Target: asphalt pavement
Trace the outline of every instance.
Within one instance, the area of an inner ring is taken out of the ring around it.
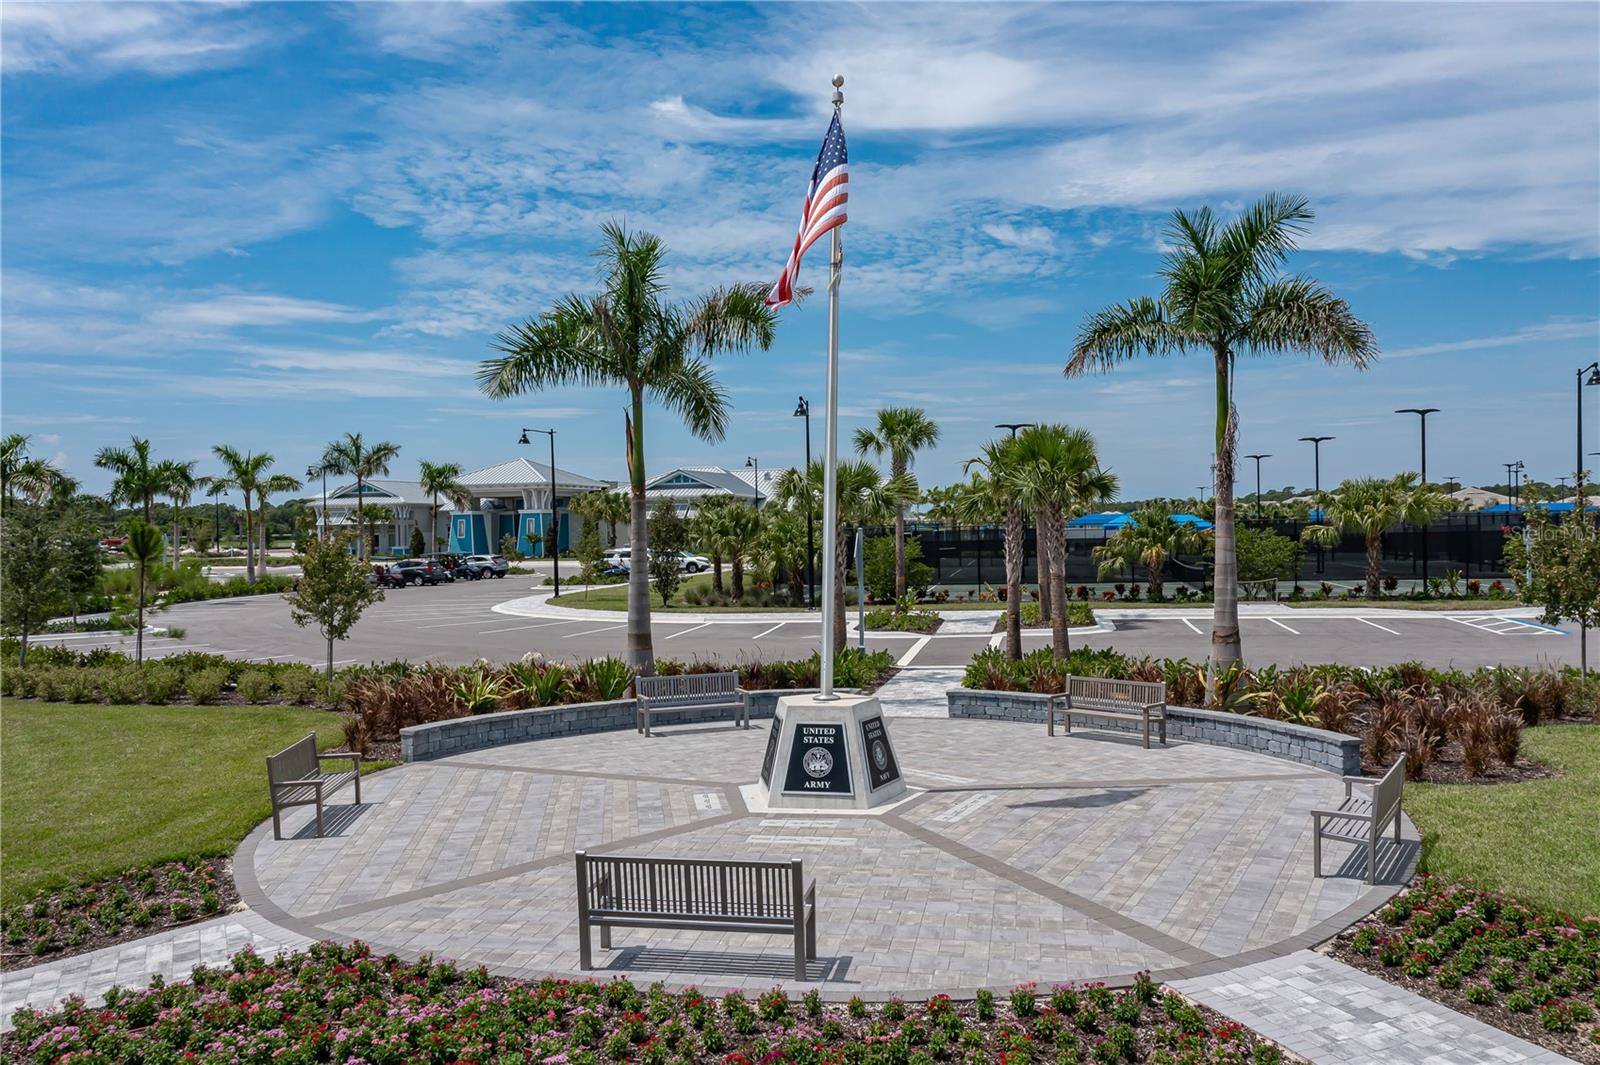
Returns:
[[[398,659],[456,662],[513,660],[531,651],[552,658],[577,659],[621,653],[625,645],[625,617],[621,612],[571,611],[550,605],[540,577],[515,574],[503,579],[394,590],[366,612],[350,638],[335,645],[336,663]],[[1578,635],[1540,623],[1525,609],[1513,617],[1484,613],[1326,609],[1313,611],[1251,605],[1241,620],[1246,657],[1250,662],[1386,664],[1416,659],[1435,666],[1525,665],[1578,662]],[[258,661],[299,661],[321,665],[326,650],[317,630],[295,627],[282,596],[268,595],[179,605],[152,616],[152,625],[183,630],[181,636],[146,636],[146,650],[153,658],[192,649]],[[655,615],[653,629],[657,656],[678,658],[777,659],[806,656],[819,645],[820,621],[816,614]],[[1073,629],[1074,646],[1112,647],[1125,653],[1204,659],[1209,651],[1209,619],[1200,611],[1101,611],[1097,630]],[[951,613],[943,631],[932,635],[868,633],[866,646],[887,649],[905,666],[958,666],[998,639],[986,630],[993,621],[968,613]],[[47,639],[80,649],[106,645],[132,651],[132,638],[115,634],[77,634]],[[1049,631],[1028,631],[1025,648],[1048,646]]]

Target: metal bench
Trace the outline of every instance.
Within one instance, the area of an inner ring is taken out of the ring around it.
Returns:
[[[266,758],[275,839],[281,839],[280,811],[285,807],[315,804],[317,835],[323,836],[323,798],[347,784],[354,782],[356,804],[361,803],[360,780],[360,753],[319,754],[314,732],[288,748]],[[334,773],[322,772],[318,758],[349,759],[353,762],[352,769]]]
[[[733,709],[735,723],[746,729],[750,727],[746,693],[739,685],[739,674],[734,672],[645,677],[636,678],[636,730],[646,736],[650,736],[652,715],[716,709]]]
[[[1314,876],[1321,877],[1321,841],[1326,838],[1365,845],[1367,864],[1366,883],[1375,883],[1377,842],[1387,824],[1392,820],[1394,827],[1394,838],[1397,844],[1401,837],[1401,807],[1406,759],[1403,753],[1396,762],[1381,778],[1353,776],[1344,776],[1345,798],[1337,810],[1312,810],[1314,830]],[[1369,799],[1352,795],[1352,788],[1356,783],[1372,788]]]
[[[816,958],[816,882],[805,883],[801,860],[785,862],[729,861],[619,856],[592,856],[575,852],[581,968],[592,970],[590,929],[599,927],[602,949],[610,949],[612,927],[636,927],[785,934],[793,937],[796,980],[806,980],[806,960]]]
[[[1066,692],[1051,695],[1046,707],[1047,734],[1054,737],[1057,714],[1061,716],[1070,735],[1073,716],[1141,722],[1144,748],[1149,749],[1152,724],[1157,725],[1160,744],[1166,744],[1166,688],[1165,683],[1068,676]]]

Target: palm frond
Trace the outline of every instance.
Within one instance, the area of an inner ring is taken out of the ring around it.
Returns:
[[[1377,359],[1378,349],[1370,327],[1352,313],[1347,303],[1318,282],[1302,277],[1288,277],[1266,284],[1255,297],[1238,340],[1256,353],[1279,353],[1287,351],[1310,351],[1330,364],[1347,363],[1363,369]]]
[[[1245,290],[1266,283],[1292,250],[1315,216],[1305,196],[1269,192],[1223,228],[1217,242],[1217,251],[1228,261]]]
[[[765,305],[766,285],[746,283],[711,290],[687,311],[686,331],[698,341],[703,354],[748,351],[752,346],[767,351],[774,340],[777,321],[777,311]]]
[[[699,359],[685,359],[669,372],[658,374],[646,384],[653,397],[680,416],[695,436],[705,441],[715,443],[724,439],[730,414],[726,390],[718,382],[709,364]]]
[[[1149,297],[1141,297],[1104,308],[1089,317],[1081,328],[1064,371],[1066,376],[1079,376],[1091,370],[1108,370],[1118,363],[1143,355],[1164,356],[1181,350],[1189,344],[1190,338],[1169,321],[1161,304]]]

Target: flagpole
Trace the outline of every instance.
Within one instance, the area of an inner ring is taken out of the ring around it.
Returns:
[[[837,547],[838,509],[836,488],[838,392],[838,307],[842,260],[841,226],[835,225],[831,232],[829,299],[824,495],[822,640],[819,701],[831,701],[838,698],[833,689],[835,600],[837,581]],[[832,80],[833,87],[832,102],[837,112],[842,106],[843,75],[835,75]]]

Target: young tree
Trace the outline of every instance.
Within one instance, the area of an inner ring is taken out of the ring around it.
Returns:
[[[62,584],[62,593],[76,621],[83,600],[98,590],[103,569],[103,554],[99,542],[101,529],[95,519],[92,507],[77,499],[67,505],[57,528],[59,554],[56,563]]]
[[[53,616],[61,601],[64,589],[57,548],[54,543],[56,519],[45,506],[13,501],[0,516],[0,620],[20,633],[19,668],[25,666],[29,636]]]
[[[366,481],[389,473],[389,464],[397,458],[400,446],[386,440],[369,444],[359,433],[347,433],[343,439],[327,444],[320,466],[333,473],[356,476],[357,502],[357,527],[361,537],[357,545],[360,559],[368,558],[369,541],[365,534],[364,488]]]
[[[744,593],[745,568],[747,558],[757,547],[764,527],[763,514],[752,505],[739,501],[728,510],[725,542],[731,563],[732,575],[732,599],[736,602],[740,601]]]
[[[667,606],[681,584],[681,576],[678,553],[685,549],[687,541],[687,525],[670,500],[662,499],[651,509],[648,520],[650,524],[649,537],[652,544],[646,567],[640,567],[638,555],[631,556],[633,572],[646,571],[661,598],[663,607]]]
[[[1298,573],[1304,550],[1299,542],[1270,530],[1243,527],[1238,530],[1236,549],[1238,582],[1246,586],[1260,586],[1269,581],[1294,580]]]
[[[627,435],[632,570],[628,590],[627,651],[629,664],[642,676],[654,672],[647,570],[637,562],[651,555],[646,517],[645,401],[650,397],[681,417],[695,437],[714,444],[725,436],[730,406],[706,359],[718,353],[770,348],[776,328],[777,312],[764,304],[767,284],[739,285],[713,291],[685,306],[663,303],[665,246],[653,234],[630,234],[618,223],[607,223],[597,256],[602,272],[602,292],[592,297],[569,296],[539,317],[501,333],[494,345],[503,355],[484,361],[477,376],[482,392],[497,399],[568,385],[611,385],[625,388],[628,396]]]
[[[142,665],[142,657],[146,603],[146,588],[148,569],[151,563],[160,561],[163,550],[162,534],[156,526],[136,518],[129,525],[127,539],[123,546],[123,552],[135,565],[137,572],[136,663]]]
[[[1166,282],[1159,298],[1142,297],[1103,309],[1084,321],[1064,373],[1073,376],[1142,356],[1162,356],[1198,349],[1213,357],[1216,384],[1214,578],[1210,699],[1216,699],[1214,678],[1243,657],[1238,615],[1234,504],[1237,416],[1233,403],[1233,379],[1236,354],[1309,353],[1332,365],[1346,363],[1362,369],[1376,359],[1378,351],[1369,326],[1354,316],[1347,304],[1317,281],[1299,276],[1282,276],[1279,271],[1314,216],[1306,199],[1269,193],[1228,224],[1219,223],[1208,208],[1174,212],[1167,234],[1168,251],[1160,275]]]
[[[415,557],[420,557],[428,553],[425,537],[420,526],[414,526],[411,532],[408,549],[410,554]]]
[[[730,529],[730,513],[733,507],[743,505],[732,496],[711,496],[703,500],[689,523],[689,531],[698,549],[708,554],[712,564],[712,590],[720,595],[724,592],[723,565],[728,556]]]
[[[302,558],[302,574],[295,590],[286,596],[293,622],[302,627],[317,625],[326,643],[326,685],[331,699],[333,677],[334,643],[347,637],[367,607],[385,598],[381,589],[371,578],[366,563],[353,552],[350,533],[341,532],[326,540],[308,539]]]
[[[1530,507],[1524,536],[1508,535],[1505,541],[1505,564],[1516,580],[1521,599],[1545,608],[1541,619],[1550,625],[1572,620],[1580,626],[1580,669],[1587,676],[1587,631],[1600,625],[1600,529],[1591,516],[1582,509],[1587,500],[1580,491],[1575,510],[1557,522],[1545,507]]]
[[[1302,541],[1335,547],[1344,532],[1355,532],[1365,537],[1367,563],[1365,581],[1367,599],[1379,597],[1382,577],[1382,536],[1389,528],[1402,523],[1425,524],[1447,509],[1449,500],[1438,492],[1420,485],[1417,473],[1406,472],[1389,479],[1363,478],[1347,480],[1333,493],[1325,493],[1317,500],[1323,512],[1323,522],[1302,528]],[[1221,595],[1221,577],[1219,572],[1216,593]]]
[[[880,458],[887,454],[890,459],[890,479],[901,478],[910,472],[916,451],[935,446],[940,438],[940,427],[921,408],[903,407],[888,407],[878,410],[874,427],[857,428],[853,441],[858,454],[871,454]],[[906,593],[905,516],[906,503],[896,507],[894,518],[895,571],[895,599],[902,598]]]
[[[983,445],[982,454],[964,464],[964,472],[978,469],[955,504],[955,511],[961,521],[975,526],[1000,518],[1004,528],[1003,549],[1006,580],[1006,654],[1012,660],[1021,660],[1021,616],[1022,574],[1025,562],[1025,513],[1022,502],[1021,469],[1018,446],[1014,437],[992,440]]]

